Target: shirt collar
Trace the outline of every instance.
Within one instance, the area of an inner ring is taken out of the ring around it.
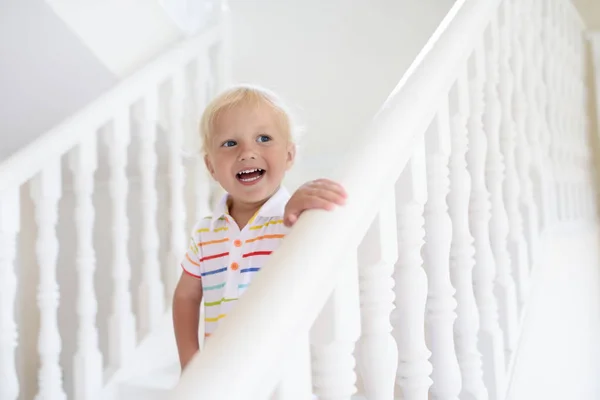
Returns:
[[[284,213],[285,207],[290,197],[289,193],[282,185],[265,203],[251,219],[249,223],[258,217],[272,218],[273,217],[283,217]],[[214,229],[215,222],[223,218],[229,222],[230,217],[228,210],[227,202],[229,194],[225,193],[216,206],[212,215],[210,229]]]

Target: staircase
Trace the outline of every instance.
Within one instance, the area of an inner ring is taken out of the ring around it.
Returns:
[[[181,376],[170,318],[171,295],[180,273],[177,267],[194,221],[208,214],[216,191],[193,149],[198,147],[195,124],[205,103],[230,80],[229,15],[224,7],[219,23],[170,50],[87,107],[0,164],[0,400],[237,399],[301,400],[315,395],[320,399],[432,399],[522,400],[511,386],[521,350],[522,331],[529,321],[532,289],[548,262],[548,246],[557,246],[558,238],[598,228],[593,142],[586,77],[584,24],[568,0],[458,0],[374,118],[369,130],[355,139],[331,178],[341,182],[349,194],[349,204],[332,212],[306,212],[233,311]],[[65,273],[75,285],[57,285]]]

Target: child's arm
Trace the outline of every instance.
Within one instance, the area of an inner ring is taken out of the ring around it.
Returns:
[[[337,205],[344,205],[347,197],[347,193],[341,185],[328,179],[318,179],[318,180],[307,182],[295,191],[286,205],[284,217],[284,224],[289,227],[293,225],[304,211],[310,209],[318,209],[331,210]]]
[[[182,371],[199,349],[198,331],[199,323],[199,310],[203,294],[201,280],[183,272],[175,290],[173,301],[173,321],[180,362]]]

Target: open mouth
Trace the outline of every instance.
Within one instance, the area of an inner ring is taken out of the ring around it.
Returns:
[[[236,174],[236,177],[240,182],[245,183],[252,183],[257,181],[264,175],[266,171],[260,168],[252,168],[254,169],[249,169],[241,171]]]

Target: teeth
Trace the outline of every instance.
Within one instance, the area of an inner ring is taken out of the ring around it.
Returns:
[[[249,178],[240,178],[241,181],[245,182],[249,182],[254,181],[260,178],[260,176],[255,176],[257,177]]]
[[[252,182],[261,178],[262,176],[263,175],[258,175],[253,177],[247,178],[244,177],[245,174],[249,174],[257,172],[261,172],[265,171],[260,168],[255,168],[253,169],[249,169],[238,172],[237,176],[240,181],[245,182]]]
[[[262,169],[258,168],[254,169],[251,169],[245,170],[238,172],[239,175],[244,174],[252,173],[262,171]]]

